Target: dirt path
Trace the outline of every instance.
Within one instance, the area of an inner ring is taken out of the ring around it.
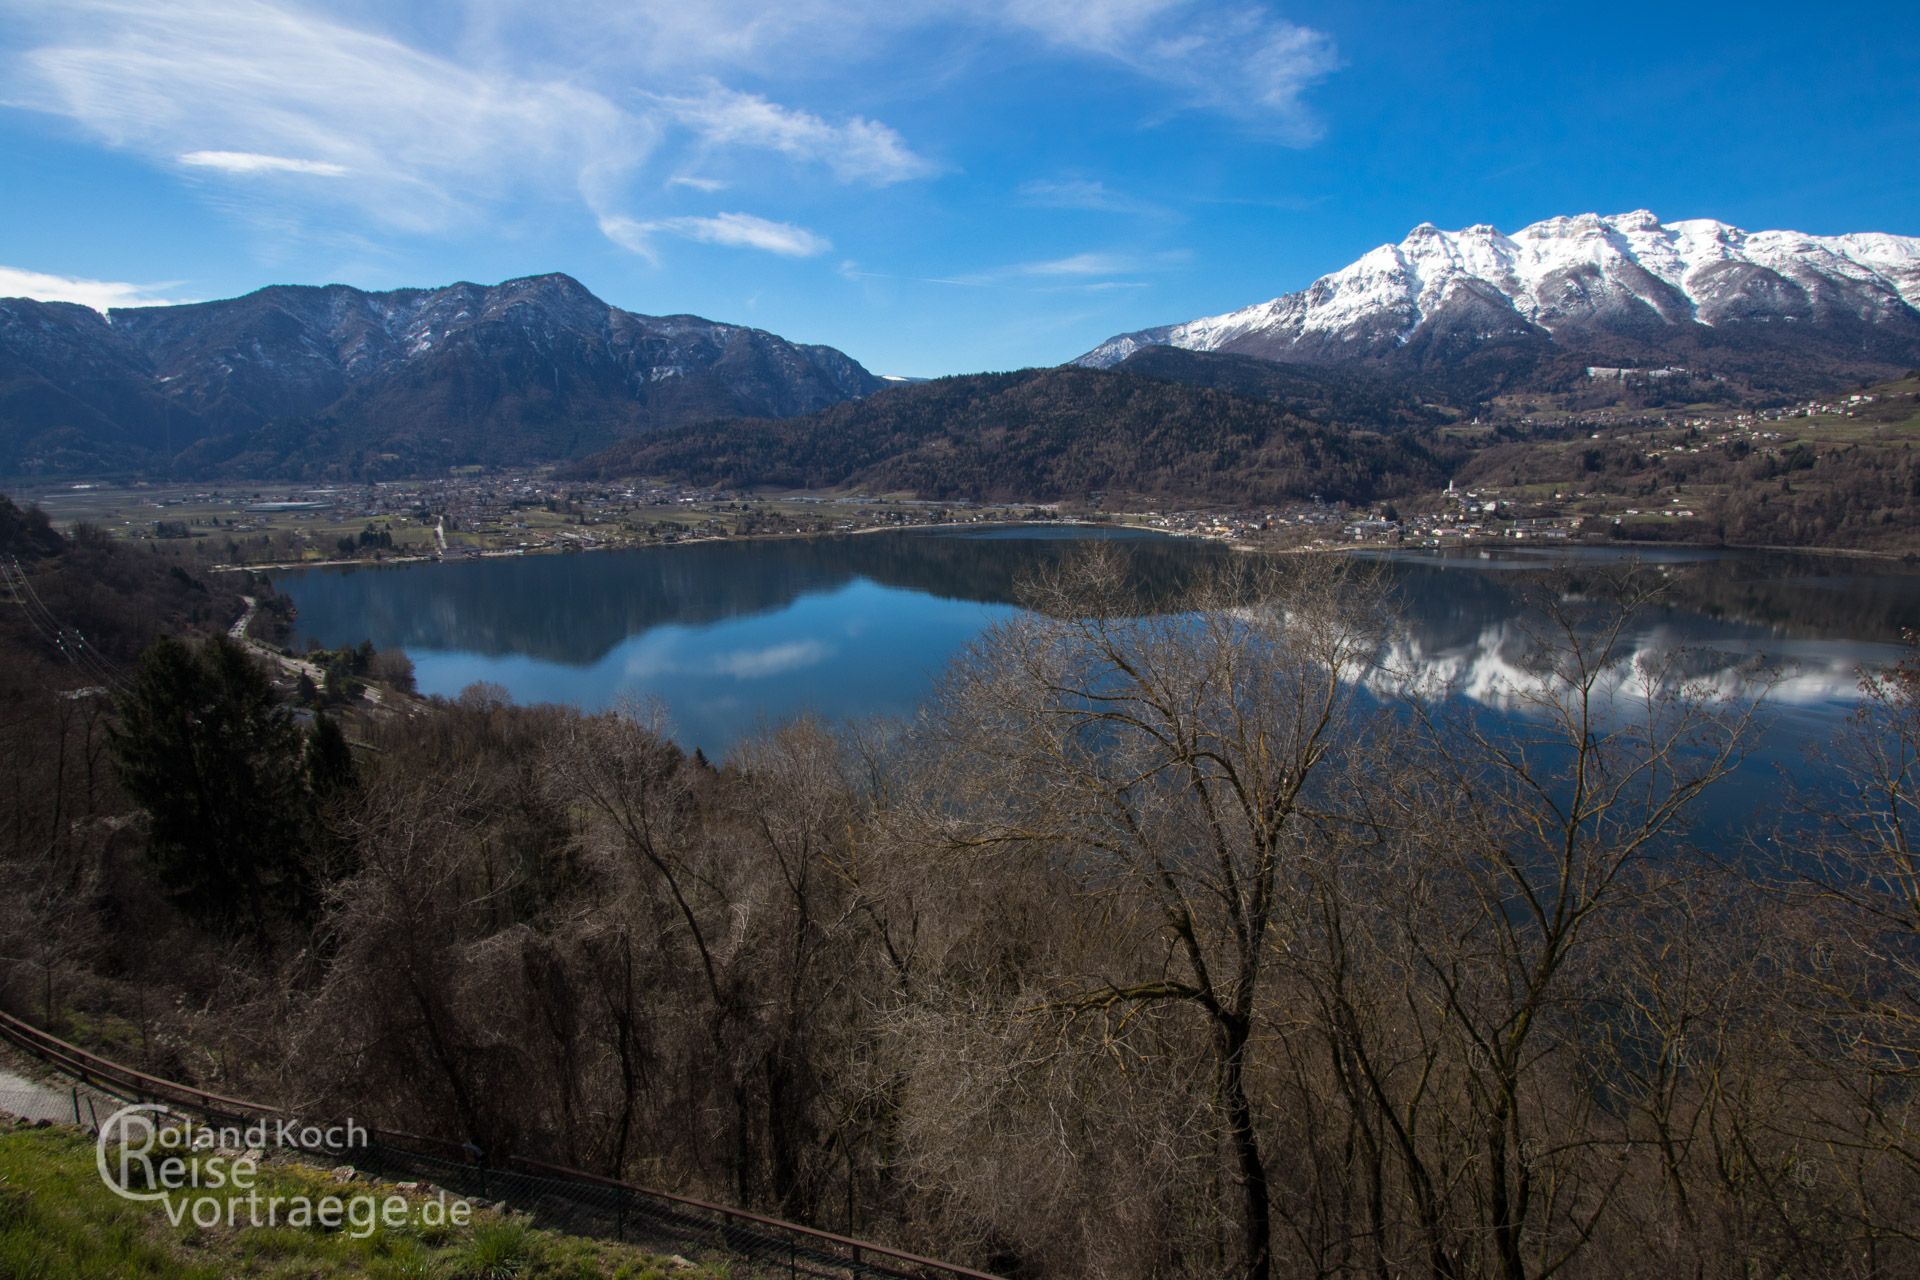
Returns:
[[[0,1111],[32,1120],[44,1120],[68,1124],[76,1123],[76,1104],[80,1123],[87,1128],[94,1128],[96,1119],[103,1119],[123,1105],[120,1101],[85,1087],[80,1087],[77,1092],[70,1086],[55,1086],[36,1081],[0,1067]]]

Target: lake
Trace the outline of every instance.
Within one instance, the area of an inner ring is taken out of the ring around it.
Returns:
[[[452,696],[475,681],[498,684],[520,702],[560,702],[597,710],[629,696],[664,700],[677,739],[717,756],[754,727],[811,710],[839,718],[906,714],[921,702],[948,661],[992,622],[1014,614],[1017,582],[1092,538],[1115,540],[1127,550],[1145,592],[1161,594],[1233,553],[1215,543],[1097,526],[1028,527],[886,532],[833,538],[718,542],[652,549],[285,572],[275,581],[298,605],[297,642],[404,648],[413,659],[421,692]],[[1711,803],[1730,816],[1770,787],[1779,770],[1805,777],[1807,748],[1829,740],[1854,702],[1859,671],[1898,660],[1902,628],[1920,626],[1920,574],[1887,562],[1804,555],[1643,548],[1634,554],[1673,579],[1668,600],[1637,619],[1627,642],[1641,652],[1685,647],[1691,677],[1729,689],[1748,687],[1761,660],[1776,664],[1768,733],[1734,785]],[[1507,690],[1523,647],[1521,587],[1531,573],[1561,563],[1592,570],[1624,558],[1612,548],[1514,548],[1374,553],[1395,587],[1405,625],[1386,658],[1395,667],[1445,679],[1493,715],[1512,712]]]
[[[1096,526],[1026,526],[892,532],[825,538],[714,542],[629,551],[510,557],[365,568],[330,568],[280,574],[275,581],[297,604],[296,638],[336,648],[370,638],[377,647],[401,647],[412,657],[421,693],[451,695],[482,680],[503,686],[519,703],[559,702],[597,710],[629,697],[664,699],[677,739],[716,756],[755,726],[811,710],[838,717],[906,714],[923,700],[939,670],[990,623],[1013,614],[1018,582],[1093,538],[1125,542],[1145,586],[1172,592],[1197,569],[1232,554],[1217,544]]]

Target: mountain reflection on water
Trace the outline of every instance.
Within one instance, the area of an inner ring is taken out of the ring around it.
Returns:
[[[1887,562],[1769,553],[1727,553],[1687,549],[1622,552],[1609,549],[1568,548],[1551,550],[1429,553],[1398,552],[1379,557],[1396,585],[1406,625],[1390,642],[1381,664],[1487,706],[1511,709],[1532,678],[1524,667],[1532,643],[1525,608],[1526,588],[1543,580],[1570,593],[1599,587],[1600,572],[1634,559],[1666,581],[1666,591],[1632,620],[1621,637],[1621,648],[1642,671],[1677,651],[1675,671],[1695,687],[1735,694],[1772,681],[1767,700],[1779,709],[1852,702],[1862,670],[1886,667],[1900,657],[1902,630],[1920,625],[1920,574]]]
[[[451,695],[474,681],[497,682],[521,702],[557,701],[597,710],[625,696],[662,697],[679,738],[717,753],[755,725],[811,710],[835,717],[907,713],[924,698],[941,669],[991,622],[1014,613],[1017,583],[1097,537],[1125,547],[1144,601],[1164,601],[1193,577],[1233,555],[1218,544],[1095,527],[1039,527],[901,532],[819,539],[711,543],[649,550],[289,573],[279,581],[299,606],[298,635],[333,647],[366,639],[413,655],[422,692]],[[1859,671],[1896,660],[1902,628],[1920,625],[1920,575],[1883,561],[1666,549],[1638,555],[1672,583],[1662,602],[1637,618],[1626,640],[1642,656],[1682,648],[1689,678],[1730,691],[1748,688],[1766,661],[1777,667],[1773,732],[1762,755],[1783,760],[1832,733],[1852,702]],[[1523,621],[1525,589],[1558,566],[1576,591],[1583,576],[1628,557],[1611,549],[1504,549],[1448,553],[1394,552],[1376,556],[1397,593],[1403,625],[1382,658],[1389,667],[1447,683],[1460,695],[1494,711],[1511,711],[1528,646]]]

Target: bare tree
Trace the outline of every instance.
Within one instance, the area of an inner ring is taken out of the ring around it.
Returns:
[[[1871,1260],[1876,1275],[1920,1264],[1920,1216],[1913,1212],[1920,1186],[1920,977],[1920,656],[1911,632],[1907,657],[1888,670],[1863,674],[1861,702],[1850,725],[1827,754],[1830,776],[1824,785],[1801,800],[1799,817],[1785,824],[1779,838],[1789,918],[1801,922],[1781,971],[1785,990],[1796,998],[1795,1055],[1823,1086],[1799,1105],[1787,1132],[1808,1160],[1823,1163],[1828,1190],[1844,1193],[1829,1212],[1851,1226],[1854,1256]]]
[[[1538,592],[1496,713],[1420,689],[1408,703],[1428,742],[1404,777],[1413,791],[1396,809],[1416,816],[1403,832],[1381,828],[1383,840],[1412,840],[1424,868],[1413,873],[1399,936],[1414,1014],[1386,1025],[1385,1038],[1356,1023],[1352,1051],[1374,1063],[1411,1056],[1417,1083],[1387,1087],[1376,1065],[1366,1071],[1369,1093],[1391,1135],[1416,1207],[1426,1270],[1435,1275],[1551,1276],[1566,1268],[1593,1239],[1625,1177],[1625,1134],[1611,1122],[1580,1068],[1583,1027],[1601,1012],[1612,947],[1624,941],[1608,924],[1648,888],[1638,872],[1673,854],[1694,801],[1736,766],[1750,738],[1757,698],[1692,682],[1685,654],[1639,646],[1632,625],[1662,589],[1659,580],[1632,566],[1597,574],[1578,591],[1551,585]],[[1426,1091],[1434,1079],[1450,1086],[1435,1097]]]
[[[724,1104],[703,1111],[723,1117],[719,1141],[691,1144],[721,1150],[732,1195],[792,1212],[810,1212],[820,1202],[839,1156],[847,1108],[836,1105],[822,1062],[842,1055],[841,1038],[859,1032],[875,914],[856,886],[852,851],[865,821],[865,804],[836,739],[820,725],[802,720],[737,745],[723,773],[685,758],[645,707],[576,722],[548,751],[545,774],[550,795],[584,809],[579,838],[607,893],[591,911],[602,949],[615,939],[623,970],[632,964],[635,934],[652,940],[645,1005],[676,1007],[687,1036],[704,1040],[698,1077]],[[640,1081],[633,1065],[634,996],[621,995],[613,1008],[626,1116]]]
[[[1120,557],[1098,552],[1035,588],[1032,615],[996,628],[944,692],[944,717],[958,782],[944,834],[953,849],[1047,860],[1073,870],[1106,899],[1107,927],[1139,941],[1115,972],[1060,976],[1045,1009],[1125,1023],[1144,1007],[1173,1003],[1198,1016],[1210,1048],[1218,1124],[1238,1202],[1234,1273],[1261,1280],[1273,1269],[1269,1163],[1249,1085],[1258,1048],[1253,1037],[1287,866],[1313,834],[1307,812],[1316,780],[1352,729],[1354,691],[1374,652],[1379,621],[1373,596],[1350,564],[1327,559],[1245,564],[1209,584],[1177,611],[1138,616]]]

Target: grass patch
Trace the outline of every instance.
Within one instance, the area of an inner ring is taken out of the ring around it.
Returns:
[[[725,1272],[680,1265],[633,1247],[554,1233],[490,1211],[476,1214],[466,1227],[378,1226],[359,1239],[350,1228],[280,1225],[195,1227],[189,1219],[175,1225],[160,1204],[122,1200],[101,1183],[91,1136],[55,1127],[0,1130],[0,1276],[12,1280],[225,1280],[230,1277],[261,1277],[267,1280],[321,1280],[366,1276],[384,1280],[712,1280]],[[260,1196],[396,1195],[397,1187],[360,1181],[339,1185],[318,1168],[277,1160],[261,1165],[255,1185]]]

